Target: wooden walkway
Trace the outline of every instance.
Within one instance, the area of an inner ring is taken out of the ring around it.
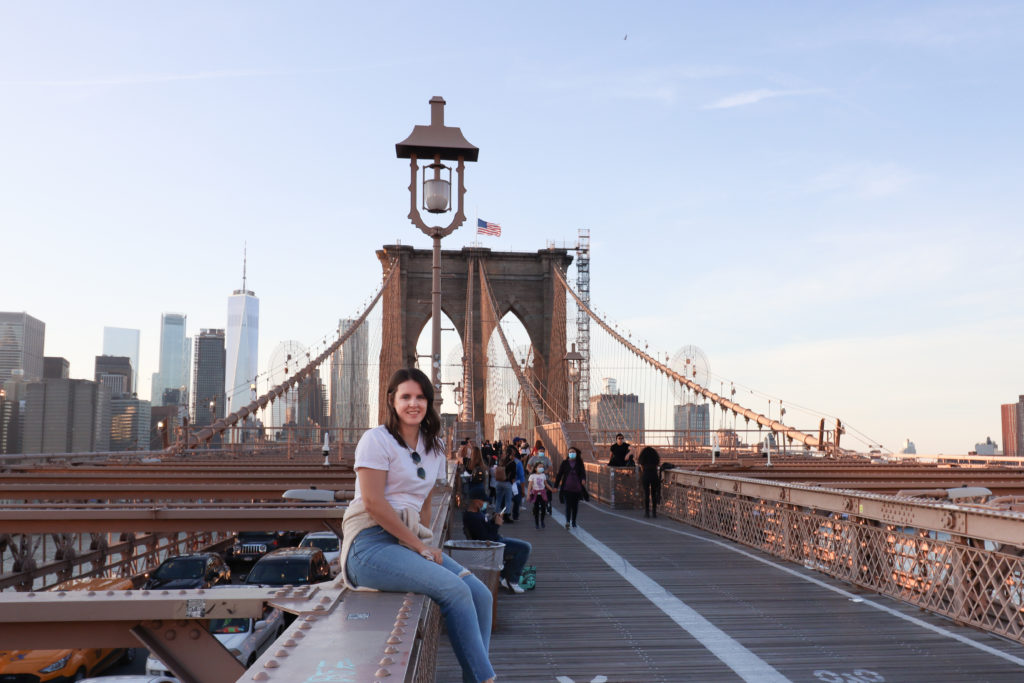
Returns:
[[[803,567],[785,563],[742,546],[667,519],[644,520],[640,511],[614,511],[602,505],[582,504],[579,529],[570,532],[549,518],[546,530],[536,530],[531,516],[503,528],[505,534],[534,544],[530,563],[537,565],[537,588],[522,595],[499,594],[497,629],[492,638],[491,655],[500,682],[621,683],[696,681],[805,681],[819,683],[873,683],[915,681],[1024,681],[1024,647],[953,623],[895,601],[862,592]],[[436,679],[440,683],[460,682],[462,673],[443,635]],[[461,520],[456,520],[455,533],[461,532]]]

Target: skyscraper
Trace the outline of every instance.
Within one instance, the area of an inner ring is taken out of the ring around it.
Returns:
[[[132,379],[134,372],[130,357],[120,356],[102,355],[95,358],[94,381],[107,386],[110,390],[112,398],[130,397],[134,390]]]
[[[109,449],[113,451],[150,450],[151,407],[150,402],[133,397],[111,398],[111,420]]]
[[[590,424],[596,439],[611,441],[616,433],[622,432],[626,440],[640,443],[644,442],[645,407],[636,394],[622,394],[617,391],[615,378],[605,378],[605,393],[590,397]]]
[[[180,391],[180,400],[182,404],[187,405],[189,381],[189,362],[191,355],[191,339],[186,336],[186,326],[187,318],[184,314],[170,313],[163,313],[161,320],[159,371],[153,375],[151,401],[154,406],[164,405],[163,398],[165,389],[176,389]]]
[[[250,385],[254,383],[257,375],[259,313],[259,300],[252,291],[246,289],[246,267],[244,261],[242,288],[234,291],[228,300],[228,311],[225,341],[226,345],[226,366],[224,392],[227,400],[222,415],[238,410],[252,401]]]
[[[1017,403],[1001,405],[1001,414],[1003,449],[1003,454],[1012,457],[1021,457],[1024,453],[1024,395],[1020,395]]]
[[[70,364],[68,360],[62,357],[56,357],[46,356],[44,359],[44,370],[43,379],[66,379],[70,378]]]
[[[225,333],[223,329],[202,329],[196,340],[194,366],[192,410],[192,424],[198,427],[211,425],[215,417],[223,417],[225,402],[224,392],[225,380]]]
[[[106,387],[90,380],[62,379],[49,379],[29,384],[27,388],[26,412],[24,424],[23,449],[24,453],[71,453],[105,451],[109,450],[110,418],[110,396]]]
[[[140,330],[115,327],[104,327],[103,336],[103,356],[124,356],[130,359],[133,371],[131,379],[131,392],[139,392],[138,380],[139,364]]]
[[[708,404],[701,404],[688,403],[674,406],[673,445],[679,447],[710,446],[710,408]]]
[[[34,381],[42,378],[44,373],[44,354],[45,324],[24,312],[0,312],[0,384],[13,376],[15,370],[22,370],[24,379],[28,381]]]
[[[369,428],[368,336],[367,325],[360,325],[356,330],[332,356],[331,363],[331,381],[330,424],[331,428],[346,430]],[[356,320],[342,319],[339,323],[339,333],[344,333],[351,325],[355,324]],[[343,431],[342,435],[335,434],[333,438],[343,438],[353,440],[359,435]]]

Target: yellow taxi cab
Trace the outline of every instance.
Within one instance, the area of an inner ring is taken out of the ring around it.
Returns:
[[[62,683],[68,681],[77,681],[106,669],[121,660],[130,661],[134,656],[134,649],[89,648],[84,649],[30,650],[0,650],[0,683]],[[56,591],[81,590],[128,590],[135,587],[130,579],[115,577],[90,577],[73,579],[54,586],[51,590]]]

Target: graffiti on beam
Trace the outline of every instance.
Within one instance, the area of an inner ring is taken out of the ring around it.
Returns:
[[[345,659],[336,662],[332,667],[326,660],[322,660],[318,663],[316,673],[305,679],[305,683],[354,683],[356,668],[350,659]]]

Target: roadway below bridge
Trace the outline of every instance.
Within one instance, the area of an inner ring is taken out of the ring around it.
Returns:
[[[824,683],[878,683],[900,681],[1024,681],[1024,646],[966,627],[898,601],[859,590],[815,572],[663,517],[647,520],[639,510],[619,511],[593,503],[581,505],[579,529],[565,530],[559,514],[539,531],[528,514],[501,531],[534,544],[530,563],[537,566],[537,588],[521,595],[499,592],[496,629],[491,642],[491,657],[500,681],[558,682],[797,681]],[[439,683],[460,680],[459,666],[443,637],[435,680]],[[461,537],[460,521],[456,520],[453,537]]]

